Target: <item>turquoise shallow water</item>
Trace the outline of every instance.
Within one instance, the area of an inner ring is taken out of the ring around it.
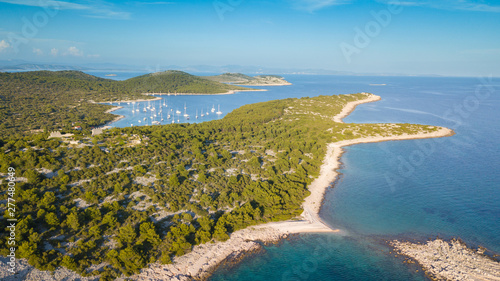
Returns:
[[[349,236],[342,236],[326,234],[311,234],[289,238],[279,245],[266,247],[265,252],[255,254],[245,259],[239,264],[220,267],[217,272],[210,280],[238,280],[242,281],[259,280],[361,280],[425,280],[423,273],[415,266],[407,266],[402,263],[402,257],[395,258],[384,245],[382,240],[376,240],[366,241],[361,238],[355,239]]]
[[[245,93],[223,96],[177,96],[170,99],[172,105],[220,104],[225,113],[244,104],[280,98],[350,93],[365,91],[380,95],[381,101],[360,106],[344,121],[349,122],[402,122],[438,125],[453,128],[457,133],[453,137],[429,140],[414,140],[355,145],[346,148],[342,160],[343,164],[342,175],[333,189],[328,190],[321,213],[322,218],[329,223],[344,230],[347,236],[325,235],[301,235],[289,239],[278,245],[265,247],[261,253],[248,256],[235,266],[222,266],[210,280],[426,280],[421,272],[415,272],[416,268],[403,264],[401,257],[394,257],[385,241],[396,238],[422,241],[428,238],[442,237],[446,238],[459,237],[471,246],[481,245],[500,254],[500,118],[500,79],[459,78],[320,76],[289,75],[284,77],[295,85],[280,87],[267,87],[269,92]],[[115,126],[127,126],[127,117],[122,123]],[[382,86],[369,84],[387,84]]]

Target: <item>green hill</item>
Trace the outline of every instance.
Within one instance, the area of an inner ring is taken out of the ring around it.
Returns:
[[[253,80],[254,78],[250,76],[239,73],[224,73],[224,74],[213,76],[206,76],[202,78],[204,78],[213,81],[215,81],[223,83],[238,83],[242,82],[244,83]]]
[[[214,76],[206,76],[202,78],[204,78],[213,81],[224,83],[228,83],[240,85],[290,85],[290,83],[280,76],[276,75],[258,75],[254,77],[239,73],[225,73],[220,75]]]
[[[43,70],[43,71],[22,72],[14,73],[24,77],[29,76],[33,77],[35,76],[58,79],[59,78],[75,79],[89,81],[95,81],[104,82],[102,81],[115,82],[112,80],[101,78],[79,71],[72,70],[54,71]]]
[[[215,81],[211,81],[180,71],[169,70],[169,71],[153,73],[131,78],[123,82],[124,85],[129,88],[144,93],[160,93],[158,92],[166,93],[167,91],[173,93],[175,92],[180,93],[198,93],[211,94],[224,93],[233,90],[247,90],[241,87],[219,83]]]

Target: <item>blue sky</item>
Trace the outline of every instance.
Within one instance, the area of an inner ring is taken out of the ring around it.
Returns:
[[[122,1],[100,0],[66,1],[44,0],[0,0],[0,60],[17,59],[39,62],[72,64],[77,63],[119,63],[154,67],[158,65],[246,65],[281,68],[308,69],[322,69],[370,73],[432,74],[456,76],[500,76],[500,2],[475,0],[445,1],[410,0],[400,1],[384,0],[374,1],[352,0],[286,0],[268,1],[264,0]]]

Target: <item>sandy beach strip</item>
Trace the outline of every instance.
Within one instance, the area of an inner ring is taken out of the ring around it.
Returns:
[[[324,194],[331,182],[334,182],[338,175],[337,171],[341,165],[340,159],[344,151],[343,147],[363,143],[373,143],[377,142],[401,140],[436,138],[451,136],[455,133],[451,130],[440,126],[437,131],[427,133],[411,134],[395,136],[379,137],[369,137],[343,141],[328,144],[325,160],[321,168],[320,175],[310,184],[309,188],[311,195],[306,198],[303,205],[304,213],[306,212],[320,220],[319,213]]]
[[[179,96],[202,95],[227,95],[234,94],[238,92],[256,92],[269,91],[266,89],[253,89],[249,88],[248,90],[230,90],[226,92],[222,93],[211,94],[205,93],[141,93],[142,95],[149,96]],[[137,102],[156,101],[164,99],[161,97],[155,97],[151,99],[145,99],[125,100],[111,101],[101,102],[97,102],[91,101],[89,102],[102,104],[117,103],[128,103]],[[247,85],[250,86],[259,86],[257,85]]]
[[[208,277],[217,266],[229,257],[239,256],[244,253],[253,251],[261,247],[257,241],[268,242],[275,242],[291,234],[304,233],[328,233],[340,232],[340,230],[332,228],[323,222],[319,216],[319,213],[325,192],[332,182],[337,178],[340,165],[340,158],[343,152],[342,147],[362,143],[427,138],[435,138],[453,135],[453,131],[449,129],[440,127],[436,132],[384,137],[370,137],[337,142],[328,144],[326,155],[320,170],[320,174],[308,187],[311,193],[305,200],[303,204],[304,211],[298,219],[279,222],[274,222],[246,228],[232,233],[229,240],[222,242],[218,242],[195,246],[193,251],[183,256],[174,258],[174,263],[170,265],[153,264],[148,268],[142,270],[140,274],[133,276],[133,280],[179,280],[203,279]],[[360,104],[377,101],[381,97],[366,93],[366,99],[350,102],[344,108],[334,119],[339,122]]]
[[[114,116],[115,115],[117,116],[111,121],[110,121],[103,125],[102,129],[107,129],[111,128],[111,124],[120,120],[126,117],[123,115],[118,115],[113,113]],[[122,106],[115,106],[117,107],[113,107],[105,111],[105,113],[112,113],[112,112],[123,108]]]
[[[145,95],[152,95],[171,96],[177,96],[196,95],[209,95],[207,96],[214,95],[227,95],[234,94],[238,92],[256,92],[269,91],[266,89],[250,89],[250,88],[247,90],[230,90],[226,92],[222,93],[211,94],[203,93],[142,93]],[[250,86],[257,86],[255,85],[247,85]]]
[[[112,103],[126,103],[131,102],[129,103],[138,102],[155,101],[163,99],[160,97],[155,97],[151,99],[142,99],[128,100],[112,101]],[[105,103],[109,103],[107,102],[102,102]],[[142,95],[146,95],[148,94],[144,94]]]
[[[232,233],[230,239],[224,242],[207,243],[195,246],[191,252],[185,255],[178,257],[174,257],[174,264],[164,265],[156,263],[152,265],[148,268],[142,269],[140,274],[132,276],[131,280],[148,280],[152,281],[169,280],[203,280],[209,276],[221,263],[228,259],[241,256],[243,254],[255,251],[262,247],[260,241],[267,243],[277,242],[291,234],[309,232],[315,233],[328,232],[334,232],[334,230],[316,224],[312,224],[308,221],[284,221],[282,222],[275,222],[257,226],[250,227]]]
[[[155,97],[151,99],[144,99],[126,100],[111,101],[99,102],[95,102],[91,100],[89,102],[93,103],[104,104],[117,103],[130,103],[137,102],[154,101],[160,100],[163,98],[159,97]],[[144,93],[141,95],[149,95]]]
[[[104,113],[110,113],[116,110],[123,108],[122,106],[115,106],[117,107],[113,107],[105,111]]]
[[[269,91],[266,89],[252,89],[250,88],[246,90],[230,90],[226,92],[222,93],[213,94],[203,93],[141,93],[142,95],[149,96],[174,96],[197,95],[227,95],[234,94],[238,92],[254,92]],[[90,101],[88,102],[101,104],[120,103],[144,102],[149,101],[157,101],[163,99],[162,97],[155,97],[151,99],[144,99],[124,100],[112,101],[100,102],[96,102],[92,100],[88,100]],[[257,86],[255,85],[250,85],[253,86]]]
[[[381,97],[373,94],[362,92],[364,93],[360,93],[366,95],[366,99],[359,100],[347,103],[343,108],[341,112],[335,116],[333,117],[333,121],[340,123],[343,123],[342,119],[349,115],[357,106],[361,104],[373,102],[381,100]]]

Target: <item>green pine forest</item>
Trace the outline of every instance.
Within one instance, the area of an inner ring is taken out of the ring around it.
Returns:
[[[198,124],[176,124],[144,127],[116,128],[94,137],[75,135],[76,145],[60,139],[47,139],[46,134],[29,134],[22,137],[4,139],[1,144],[0,167],[4,182],[8,168],[12,166],[18,179],[15,196],[17,224],[16,228],[17,256],[28,260],[31,265],[43,270],[52,270],[62,266],[86,276],[99,276],[101,280],[113,280],[123,275],[130,276],[152,262],[171,263],[173,257],[189,253],[195,245],[227,240],[232,232],[252,225],[291,219],[302,213],[301,204],[309,194],[307,187],[318,174],[325,152],[327,143],[367,136],[384,136],[437,130],[433,126],[404,124],[346,124],[333,122],[332,117],[338,113],[347,102],[363,98],[363,94],[354,94],[279,100],[247,105],[235,110],[222,119]],[[8,232],[0,232],[0,255],[8,256]],[[105,85],[115,84],[84,76],[81,83],[90,87],[96,80]],[[100,95],[119,96],[122,90],[103,91]],[[5,203],[0,206],[4,218],[10,218]],[[1,199],[5,202],[8,196],[6,188],[2,188]],[[5,230],[7,221],[2,218],[0,227]]]
[[[219,75],[213,76],[201,76],[201,78],[207,79],[213,81],[224,83],[228,83],[240,85],[247,85],[270,84],[283,84],[288,83],[283,77],[276,75],[258,75],[253,77],[239,73],[224,73]]]

